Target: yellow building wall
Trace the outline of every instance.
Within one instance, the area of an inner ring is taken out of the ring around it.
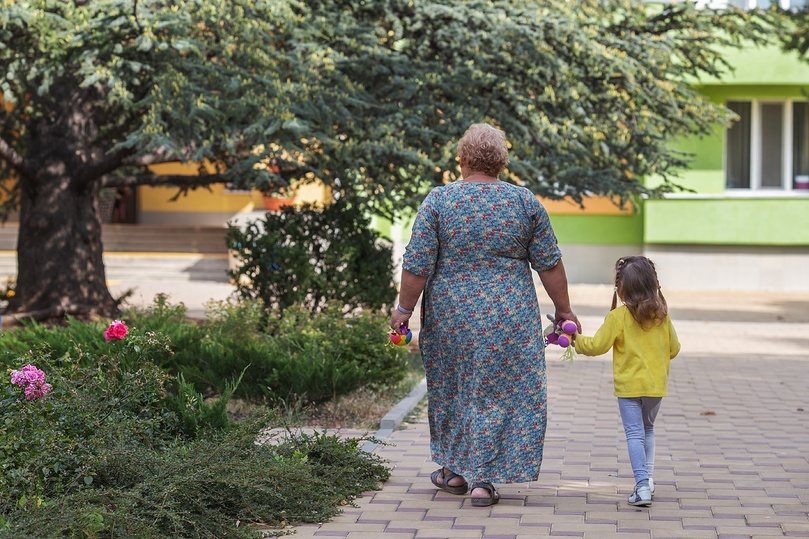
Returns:
[[[259,191],[232,191],[220,183],[204,187],[199,187],[173,200],[177,194],[178,188],[167,186],[140,186],[138,193],[138,206],[139,222],[199,225],[224,224],[228,219],[244,212],[264,211],[263,196]],[[295,187],[294,204],[321,202],[329,197],[329,189],[319,182]],[[172,175],[195,175],[199,173],[196,165],[178,163],[168,163],[150,167],[151,171],[157,174]],[[209,171],[213,172],[211,165],[206,165]]]

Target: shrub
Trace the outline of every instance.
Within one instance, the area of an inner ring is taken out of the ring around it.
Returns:
[[[210,304],[206,321],[187,320],[185,307],[169,304],[164,296],[158,296],[152,305],[144,309],[133,308],[125,313],[124,319],[129,325],[129,335],[122,341],[106,342],[102,336],[107,325],[81,322],[72,318],[65,327],[49,327],[33,323],[0,334],[1,362],[16,367],[17,358],[31,350],[39,357],[52,361],[68,357],[80,366],[98,366],[99,358],[114,353],[119,363],[130,366],[151,362],[179,377],[177,394],[208,396],[229,394],[228,382],[237,378],[241,380],[233,395],[254,402],[305,401],[319,403],[364,387],[379,389],[394,386],[401,381],[409,370],[408,353],[405,348],[390,346],[385,329],[388,317],[379,311],[357,310],[345,315],[339,303],[327,302],[316,315],[301,306],[290,307],[273,321],[273,332],[261,332],[262,309],[256,301]],[[185,403],[174,408],[181,415],[198,404]],[[197,429],[183,418],[184,428]]]
[[[391,303],[396,294],[393,278],[392,247],[381,240],[377,232],[370,228],[370,221],[360,209],[342,200],[338,200],[324,208],[308,205],[301,208],[288,207],[279,212],[268,212],[262,220],[251,223],[244,229],[230,226],[226,241],[235,254],[238,266],[230,272],[241,298],[262,301],[267,315],[275,308],[279,313],[294,305],[304,305],[313,313],[330,300],[353,307],[379,308]]]
[[[273,356],[286,359],[275,364],[271,371],[267,372],[266,383],[276,396],[283,398],[304,397],[306,401],[317,403],[343,395],[362,387],[376,388],[392,386],[403,380],[409,369],[407,349],[388,345],[387,335],[378,328],[384,327],[385,319],[380,315],[363,311],[345,317],[337,304],[327,304],[320,316],[312,317],[303,308],[290,308],[284,312],[279,323],[279,335],[271,341],[274,347]]]
[[[93,483],[106,448],[117,440],[126,439],[156,448],[173,440],[180,432],[180,425],[175,414],[166,408],[163,400],[170,377],[161,369],[148,362],[132,369],[123,368],[117,357],[98,357],[93,367],[82,367],[77,359],[67,356],[54,360],[33,353],[21,358],[21,363],[35,364],[45,372],[53,389],[47,396],[30,402],[20,396],[17,388],[7,383],[2,384],[5,397],[0,408],[3,420],[0,425],[0,491],[4,494],[0,500],[0,506],[22,500],[54,495],[72,485]]]
[[[359,450],[359,444],[372,438],[343,439],[323,433],[295,436],[281,444],[255,444],[265,427],[273,422],[272,416],[258,414],[226,432],[211,431],[193,441],[175,443],[159,451],[120,437],[113,439],[97,465],[97,482],[69,486],[55,496],[5,505],[2,517],[6,527],[0,531],[1,538],[37,538],[78,537],[107,538],[117,537],[158,538],[251,538],[261,536],[250,523],[276,526],[282,523],[322,522],[340,513],[340,506],[367,491],[377,489],[389,476],[389,471],[380,457]]]
[[[241,383],[234,395],[251,400],[275,402],[302,399],[311,402],[321,402],[350,392],[360,387],[389,387],[401,381],[409,370],[407,349],[388,345],[387,331],[383,331],[388,318],[380,312],[361,309],[345,315],[338,303],[328,302],[314,315],[304,307],[294,306],[287,309],[273,323],[274,330],[268,334],[260,331],[261,309],[256,301],[244,301],[237,304],[215,303],[210,306],[206,320],[196,323],[186,320],[183,313],[159,299],[147,310],[128,312],[127,318],[140,327],[156,327],[169,334],[175,353],[161,357],[161,366],[181,375],[200,392],[220,393],[225,390],[224,381],[241,375]]]
[[[36,400],[25,400],[20,387],[8,381],[0,410],[0,538],[115,537],[161,538],[258,537],[257,529],[245,523],[320,522],[338,513],[340,504],[378,486],[389,474],[380,458],[357,449],[366,438],[345,440],[323,434],[301,436],[279,444],[257,442],[276,418],[260,413],[237,425],[223,420],[225,395],[217,403],[206,402],[181,380],[176,386],[164,371],[151,363],[137,364],[128,354],[162,348],[166,342],[156,335],[130,334],[118,346],[119,355],[89,357],[78,343],[72,353],[54,359],[30,353],[17,360],[18,365],[35,364],[41,368],[53,390]],[[230,391],[238,385],[238,380],[230,382]]]

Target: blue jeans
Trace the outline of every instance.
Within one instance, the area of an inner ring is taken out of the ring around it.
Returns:
[[[626,436],[629,456],[636,484],[643,480],[647,480],[652,477],[654,468],[655,448],[654,423],[662,401],[662,397],[640,397],[636,398],[618,398],[618,404]]]

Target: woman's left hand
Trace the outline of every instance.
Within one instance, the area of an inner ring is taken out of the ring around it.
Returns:
[[[559,312],[561,311],[555,311],[555,320],[559,321],[564,320],[568,320],[572,321],[576,324],[578,333],[581,334],[582,330],[581,324],[576,315],[571,311]]]

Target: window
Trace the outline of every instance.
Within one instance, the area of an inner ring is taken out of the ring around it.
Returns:
[[[697,5],[701,7],[706,7],[714,9],[722,9],[731,6],[744,9],[752,9],[756,8],[763,9],[768,9],[773,3],[784,9],[801,9],[807,7],[809,0],[698,0]]]
[[[809,103],[802,101],[730,101],[726,105],[740,117],[728,130],[726,134],[726,185],[728,189],[776,190],[809,189]]]

